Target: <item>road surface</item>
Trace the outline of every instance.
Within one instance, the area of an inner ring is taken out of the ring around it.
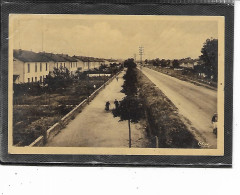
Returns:
[[[123,80],[122,76],[126,73],[123,71],[118,77],[118,81],[116,78],[100,92],[83,110],[79,115],[66,126],[66,128],[61,130],[61,132],[48,142],[46,146],[52,146],[56,147],[60,146],[67,147],[129,147],[128,121],[118,121],[121,119],[118,117],[114,118],[111,111],[105,111],[104,109],[106,101],[111,101],[110,109],[114,109],[114,103],[113,103],[115,99],[120,100],[126,95],[120,92],[122,90]],[[147,136],[145,130],[139,123],[135,124],[131,123],[132,137],[132,147],[139,147],[141,148],[148,147],[148,141]]]
[[[159,72],[153,70],[145,67],[144,66],[141,70],[175,105],[179,109],[179,113],[189,120],[192,126],[195,130],[195,135],[197,135],[207,144],[209,144],[209,148],[217,148],[217,139],[213,132],[211,120],[214,113],[217,112],[217,92],[214,90],[208,89],[204,87],[195,85],[191,83],[177,79]]]

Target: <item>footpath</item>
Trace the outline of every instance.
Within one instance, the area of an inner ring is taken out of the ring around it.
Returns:
[[[118,75],[118,79],[115,78],[112,82],[107,85],[81,112],[63,129],[54,137],[46,144],[46,146],[55,147],[122,147],[128,147],[129,142],[128,125],[127,121],[118,121],[121,119],[118,117],[114,117],[111,111],[114,107],[114,102],[116,98],[119,102],[124,98],[125,94],[121,93],[122,87],[124,81],[122,77],[126,73],[124,71]],[[132,138],[132,147],[136,147],[143,148],[148,146],[148,141],[146,133],[144,128],[139,123],[133,124],[131,122]],[[106,101],[110,101],[110,111],[104,111]]]

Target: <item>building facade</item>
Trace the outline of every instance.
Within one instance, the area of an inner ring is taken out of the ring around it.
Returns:
[[[15,79],[14,82],[17,83],[38,82],[43,82],[44,78],[48,75],[50,67],[51,59],[50,59],[43,55],[42,54],[29,51],[21,50],[14,50],[13,63],[13,74]]]

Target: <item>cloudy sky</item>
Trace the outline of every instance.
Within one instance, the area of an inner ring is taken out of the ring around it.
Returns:
[[[218,38],[218,24],[215,17],[202,17],[196,16],[188,17],[180,16],[176,17],[156,16],[134,16],[80,15],[10,15],[10,24],[13,28],[13,33],[10,37],[13,41],[13,49],[22,49],[36,51],[43,51],[57,53],[65,53],[71,55],[84,55],[96,57],[113,58],[126,58],[133,57],[135,52],[137,55],[139,46],[144,46],[144,59],[161,58],[169,59],[189,57],[196,58],[200,55],[200,51],[205,40],[209,38]]]

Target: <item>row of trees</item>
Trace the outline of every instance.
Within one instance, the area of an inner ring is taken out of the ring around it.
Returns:
[[[218,69],[218,39],[216,39],[210,38],[212,39],[208,39],[205,41],[201,50],[201,54],[199,57],[198,64],[199,65],[195,66],[195,71],[198,73],[203,73],[205,74],[207,78],[211,78],[213,81],[217,81]],[[157,59],[149,60],[145,59],[145,64],[150,64],[154,66],[167,67],[179,68],[180,62],[180,60],[179,59],[169,60],[162,59],[156,58]]]
[[[146,58],[145,63],[146,64],[152,64],[154,66],[168,67],[172,66],[174,68],[178,68],[180,64],[179,60],[178,59],[174,59],[172,62],[172,63],[171,65],[171,60],[167,60],[163,59],[159,60],[161,59],[157,58],[152,60],[147,60]]]
[[[122,90],[126,95],[122,101],[120,101],[120,105],[117,109],[113,111],[114,117],[119,116],[121,120],[126,120],[128,121],[129,135],[129,147],[131,147],[131,127],[130,123],[133,122],[137,122],[142,118],[144,117],[144,113],[142,104],[138,96],[138,86],[137,79],[136,64],[132,58],[124,61],[124,67],[128,67],[126,73],[123,78],[124,78],[123,90]]]

